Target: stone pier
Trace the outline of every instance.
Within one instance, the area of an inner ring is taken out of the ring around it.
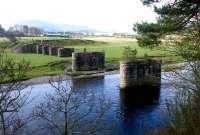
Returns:
[[[34,44],[27,44],[19,46],[13,48],[12,51],[16,53],[36,53],[36,45]]]
[[[72,71],[85,71],[96,70],[100,70],[104,69],[105,61],[105,53],[103,52],[77,52],[72,54]]]
[[[71,57],[73,52],[74,52],[74,48],[58,48],[58,57]]]
[[[120,64],[120,87],[121,89],[125,89],[132,88],[132,87],[145,85],[158,86],[160,85],[161,77],[161,60],[157,59],[138,59],[140,60],[126,61],[121,61]]]
[[[42,47],[42,54],[45,55],[49,55],[49,46],[45,45],[43,46]]]
[[[59,47],[49,47],[49,55],[56,56],[58,56],[58,51]]]
[[[36,48],[36,53],[38,54],[42,54],[42,45],[37,45]]]

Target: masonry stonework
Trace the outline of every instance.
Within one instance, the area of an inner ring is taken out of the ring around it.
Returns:
[[[100,70],[104,69],[105,61],[105,53],[103,52],[77,52],[72,54],[72,70],[75,71],[85,71],[96,70]]]
[[[58,51],[59,47],[49,47],[49,55],[56,56],[58,56]]]
[[[125,89],[131,87],[133,87],[137,85],[142,85],[146,84],[151,85],[159,85],[161,80],[160,81],[161,75],[161,60],[155,59],[142,59],[140,60],[128,61],[124,61],[120,62],[120,87],[121,89]]]
[[[58,57],[71,57],[73,52],[74,52],[74,48],[58,48]]]
[[[46,46],[42,46],[42,54],[45,55],[49,55],[49,46],[45,45]]]
[[[18,46],[14,48],[13,47],[13,52],[18,53],[36,53],[36,45],[34,44],[25,44],[27,45]]]
[[[42,54],[42,45],[37,45],[36,48],[36,53],[38,54]]]

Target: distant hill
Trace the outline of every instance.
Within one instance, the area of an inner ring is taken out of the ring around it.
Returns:
[[[98,32],[98,31],[88,27],[84,26],[79,26],[64,24],[56,24],[48,22],[37,20],[25,20],[23,21],[18,22],[15,24],[25,25],[32,26],[36,27],[41,28],[47,32],[65,32],[63,31],[72,32],[76,32],[89,33],[93,33]]]

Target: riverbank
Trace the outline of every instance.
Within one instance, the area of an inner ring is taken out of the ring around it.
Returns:
[[[48,76],[36,77],[28,80],[22,81],[24,82],[32,85],[37,84],[49,83],[49,81],[53,81],[55,82],[59,80],[60,79],[64,81],[65,80],[78,79],[85,78],[89,78],[102,76],[106,75],[119,74],[119,69],[115,69],[117,68],[114,69],[109,71],[90,71],[86,72],[85,70],[85,74],[81,74],[74,76],[68,75],[70,74],[65,75],[61,74],[62,75]],[[186,63],[178,63],[176,64],[167,64],[162,66],[162,72],[167,72],[174,71],[179,69],[183,69]]]
[[[55,82],[60,80],[64,81],[65,80],[70,80],[75,79],[88,78],[97,77],[106,75],[119,74],[119,70],[115,70],[111,71],[101,72],[103,71],[99,72],[97,72],[92,74],[82,75],[77,76],[63,75],[64,74],[53,76],[48,76],[38,77],[23,81],[23,82],[31,85],[40,84],[49,83],[49,81],[51,81]]]
[[[112,71],[113,69],[112,65],[118,65],[119,65],[119,61],[123,58],[124,52],[124,47],[129,47],[134,50],[135,48],[137,51],[137,58],[152,57],[157,57],[161,59],[164,64],[170,64],[184,61],[180,56],[178,56],[173,53],[176,48],[175,46],[167,45],[164,44],[159,46],[152,49],[147,48],[143,48],[139,46],[136,39],[128,38],[100,37],[96,37],[77,39],[62,38],[50,37],[46,38],[42,37],[22,37],[18,39],[17,47],[26,44],[36,43],[40,43],[41,39],[45,43],[52,45],[60,46],[61,45],[67,48],[74,48],[76,52],[81,52],[85,50],[89,52],[94,51],[105,51],[105,60],[106,64],[111,65],[107,67],[106,71]],[[54,76],[64,74],[64,69],[68,68],[70,70],[72,61],[70,57],[63,58],[52,56],[39,54],[23,53],[13,53],[12,50],[17,45],[9,45],[9,41],[6,41],[0,38],[0,47],[7,46],[6,53],[7,56],[17,62],[24,60],[30,63],[31,68],[28,72],[26,78],[22,78],[25,80],[34,78],[38,77],[49,76]],[[83,73],[72,73],[76,76]]]

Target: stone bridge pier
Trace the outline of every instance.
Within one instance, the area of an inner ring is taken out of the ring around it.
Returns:
[[[136,59],[138,60],[128,61],[121,61],[120,64],[120,88],[122,89],[126,89],[131,88],[137,86],[147,85],[154,86],[159,86],[161,81],[161,60],[157,59]]]
[[[103,70],[105,65],[105,53],[103,52],[76,52],[72,54],[72,70],[75,71],[84,71],[99,70]]]
[[[45,55],[49,55],[49,46],[45,45],[43,46],[42,47],[42,54]]]

